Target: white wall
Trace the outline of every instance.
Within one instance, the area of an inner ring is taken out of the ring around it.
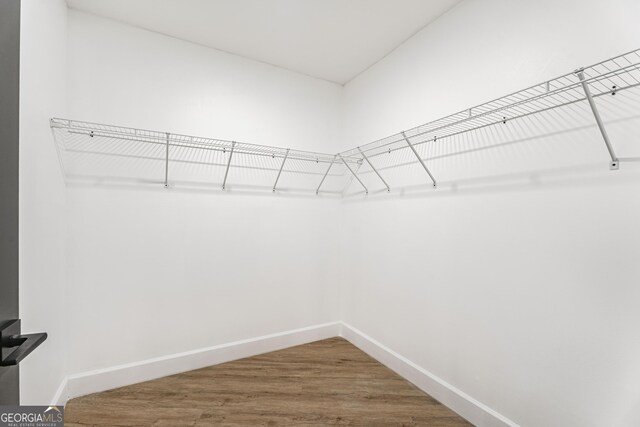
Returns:
[[[70,110],[75,119],[209,137],[268,145],[333,152],[339,148],[341,86],[279,68],[133,27],[81,12],[69,10],[69,88]]]
[[[21,2],[20,139],[20,221],[19,229],[20,265],[20,314],[24,333],[47,331],[49,338],[20,365],[21,379],[21,404],[39,404],[48,403],[63,379],[65,372],[64,352],[67,345],[64,324],[64,315],[67,308],[66,290],[65,249],[66,232],[65,225],[65,188],[49,125],[49,117],[66,114],[65,96],[66,4],[63,0],[45,1],[27,0]]]
[[[639,163],[627,160],[616,173],[608,170],[608,156],[588,108],[578,107],[511,123],[506,126],[431,144],[424,155],[441,157],[427,162],[440,184],[437,190],[430,189],[427,175],[417,165],[401,170],[385,169],[393,193],[349,196],[344,203],[342,318],[351,325],[521,426],[628,426],[640,424],[638,397],[640,342],[637,331],[640,270],[636,259],[640,249]],[[345,87],[345,148],[353,147],[497,97],[638,47],[640,6],[638,2],[466,0]],[[630,93],[598,100],[619,156],[640,158],[638,96]],[[382,187],[370,173],[367,181],[374,189]],[[466,150],[467,154],[448,156],[453,152]],[[488,149],[498,141],[506,144]]]
[[[71,374],[202,348],[337,320],[338,312],[336,285],[339,240],[336,231],[340,204],[335,200],[277,194],[265,191],[248,195],[234,190],[234,170],[227,194],[216,188],[196,189],[177,186],[167,190],[158,185],[127,187],[91,181],[68,185],[69,249],[69,330],[73,351],[68,355]],[[290,147],[338,150],[341,87],[297,74],[79,12],[69,11],[68,99],[69,118]]]
[[[498,131],[457,139],[452,150],[471,149],[473,153],[429,162],[441,185],[433,192],[419,168],[408,172],[388,170],[392,194],[345,198],[344,203],[302,196],[174,187],[117,185],[94,180],[70,183],[64,194],[46,121],[51,116],[330,152],[361,144],[637,47],[638,31],[633,24],[639,6],[629,1],[612,2],[467,0],[344,88],[223,53],[73,11],[68,14],[68,58],[65,63],[64,2],[24,2],[21,133],[21,308],[26,330],[49,330],[48,351],[35,352],[23,365],[23,404],[48,402],[63,376],[341,319],[522,426],[637,425],[640,343],[634,330],[640,272],[633,260],[639,249],[638,212],[638,163],[624,162],[619,172],[608,172],[605,149],[584,106],[546,118],[527,120]],[[614,102],[603,101],[609,129],[621,157],[640,156],[637,144],[637,100],[620,92]],[[540,126],[555,134],[486,150],[497,138],[507,142],[530,137]],[[439,153],[450,153],[451,147],[433,147]],[[64,320],[58,306],[68,308]]]

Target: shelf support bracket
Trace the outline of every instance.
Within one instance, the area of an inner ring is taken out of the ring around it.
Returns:
[[[362,151],[360,147],[356,147],[362,156],[364,160],[368,163],[371,168],[376,174],[384,184],[387,189],[387,192],[390,192],[390,187],[381,175],[373,165],[370,161],[366,154]]]
[[[433,183],[433,187],[436,188],[437,184],[435,179],[416,150],[415,148],[406,135],[404,131],[401,133],[406,142],[413,152],[416,157],[419,161],[422,166],[429,176]]]
[[[611,158],[610,166],[610,170],[619,170],[619,160],[616,156],[608,135],[594,100],[587,82],[584,75],[584,69],[582,68],[575,71],[575,73],[579,79],[597,124],[605,143]]]
[[[316,191],[316,195],[318,195],[321,187],[330,171],[337,157],[337,153],[333,158],[326,171],[321,181],[318,186]]]
[[[344,164],[351,173],[358,181],[360,184],[364,189],[366,194],[368,194],[368,190],[367,188],[361,180],[353,170],[348,164],[344,158],[339,154],[338,155]]]
[[[222,190],[226,190],[226,184],[229,170],[236,142],[234,142],[236,141],[232,142],[231,148],[227,164],[223,182],[222,186]]]
[[[168,179],[169,158],[170,135],[170,133],[166,133],[166,140],[165,161],[165,171],[164,188],[169,188]]]
[[[276,191],[276,187],[279,180],[281,174],[283,170],[284,165],[287,159],[290,149],[287,149],[280,168],[276,178],[275,182],[273,186],[273,190],[271,191],[275,192]]]
[[[350,175],[348,180],[347,182],[344,186],[342,192],[342,193],[343,198],[345,194],[348,189],[354,180],[354,179],[353,175]],[[356,174],[358,173],[360,168],[362,165],[362,163],[358,163],[356,167],[355,166],[354,171]]]

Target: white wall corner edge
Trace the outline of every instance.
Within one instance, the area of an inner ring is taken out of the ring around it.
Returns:
[[[340,336],[472,423],[480,427],[519,427],[517,424],[397,353],[355,328],[343,322],[337,321],[287,331],[171,355],[66,376],[62,381],[52,400],[52,405],[65,405],[69,399],[201,368],[321,340]]]
[[[338,336],[340,335],[341,322],[332,322],[286,331],[204,348],[126,364],[68,375],[62,381],[52,400],[52,405],[65,405],[67,401],[73,398],[159,378],[244,358]]]
[[[68,398],[68,378],[66,375],[62,380],[60,385],[55,393],[53,398],[51,400],[51,405],[60,406],[64,406]]]
[[[392,350],[361,331],[341,321],[341,336],[355,346],[393,371],[476,426],[483,427],[519,427],[519,425],[433,374]]]

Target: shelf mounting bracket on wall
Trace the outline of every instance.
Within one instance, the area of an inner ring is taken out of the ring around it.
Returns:
[[[415,148],[406,135],[404,131],[400,133],[404,139],[419,161],[420,163],[431,179],[433,183],[433,184],[434,189],[437,185],[435,178],[433,176],[416,150]]]
[[[611,157],[610,168],[612,170],[619,170],[619,160],[616,156],[608,135],[594,100],[584,75],[584,68],[580,68],[574,72],[579,79],[599,129],[606,145],[606,147]]]
[[[360,153],[363,157],[364,160],[368,163],[371,168],[384,184],[387,189],[387,192],[390,192],[390,187],[381,175],[373,165],[368,158],[365,153],[361,150],[359,146],[357,148]]]
[[[321,187],[330,171],[337,157],[337,153],[333,158],[326,171],[323,177],[316,190],[316,195],[318,195]]]
[[[226,168],[223,182],[222,186],[222,190],[226,190],[226,184],[231,161],[236,143],[235,141],[232,143],[230,152]]]
[[[274,184],[273,187],[272,191],[274,192],[276,191],[276,187],[278,182],[284,166],[286,161],[289,154],[290,149],[287,149],[282,162]]]
[[[366,194],[368,194],[368,190],[367,188],[361,180],[340,154],[338,154],[338,156],[342,161],[347,168],[351,173],[357,180],[364,189]]]

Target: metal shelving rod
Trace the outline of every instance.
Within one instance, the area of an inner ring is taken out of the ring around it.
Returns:
[[[333,159],[330,163],[325,173],[316,190],[316,195],[319,194],[320,189],[330,171],[337,157],[337,153],[336,155],[334,155]]]
[[[131,137],[94,131],[85,130],[79,131],[73,130],[69,130],[69,134],[74,134],[98,137],[111,138],[125,141],[138,142],[153,144],[166,145],[166,138],[163,138],[161,142],[152,137]],[[177,148],[185,148],[226,153],[228,148],[223,146],[216,147],[202,146],[195,143],[176,143],[174,139],[170,139],[170,146]],[[331,158],[326,155],[317,155],[312,156],[308,151],[305,158],[301,155],[289,155],[287,159],[292,160],[294,159],[307,162],[320,163],[331,163]],[[284,157],[280,154],[270,154],[266,151],[254,151],[242,150],[237,146],[234,152],[238,154],[246,154],[256,156],[276,158]],[[59,128],[62,126],[56,125],[52,128]],[[349,159],[353,162],[357,162],[355,159]]]
[[[338,156],[347,168],[351,173],[358,181],[364,189],[366,194],[368,194],[368,190],[364,183],[361,180],[353,170],[339,153]]]
[[[619,169],[619,160],[616,156],[598,109],[596,105],[587,82],[584,75],[584,69],[582,68],[575,71],[575,73],[579,79],[597,124],[605,143],[611,158],[610,167],[611,170],[615,170]]]
[[[287,149],[282,162],[278,173],[272,190],[274,192],[276,191],[276,187],[278,182],[284,166],[286,161],[289,154],[290,149]]]
[[[620,161],[616,154],[597,104],[603,98],[623,92],[640,89],[640,48],[618,56],[512,93],[369,143],[358,146],[334,155],[323,153],[194,136],[56,118],[50,120],[60,160],[63,165],[67,156],[86,156],[87,162],[75,161],[66,163],[73,171],[62,169],[65,176],[92,178],[102,173],[112,178],[116,177],[102,171],[102,166],[113,166],[104,157],[153,161],[153,172],[147,174],[146,169],[127,162],[121,164],[125,177],[155,181],[164,172],[164,186],[169,187],[169,161],[180,168],[172,172],[172,185],[179,182],[188,185],[202,179],[200,167],[225,169],[222,187],[225,191],[233,156],[234,168],[254,169],[265,173],[265,182],[258,183],[274,192],[284,185],[278,181],[287,165],[287,173],[301,177],[322,177],[316,189],[316,195],[321,191],[337,193],[328,189],[327,178],[332,176],[331,184],[348,188],[353,179],[357,179],[368,195],[368,189],[361,178],[370,171],[361,168],[366,162],[389,192],[390,187],[382,175],[390,168],[401,167],[407,164],[401,156],[382,157],[397,151],[410,149],[436,187],[438,183],[418,152],[429,153],[418,147],[445,143],[460,135],[472,132],[483,132],[490,127],[498,127],[537,115],[542,119],[548,119],[552,111],[566,111],[574,105],[588,102],[611,159],[610,169],[618,169]],[[241,174],[237,178],[239,186],[250,186],[249,182],[262,175]],[[185,175],[182,168],[188,165],[197,165]],[[347,170],[334,167],[339,158]],[[315,184],[312,180],[307,191],[311,191]],[[327,165],[323,175],[321,163]]]
[[[407,137],[404,131],[401,133],[406,142],[413,152],[415,156],[416,156],[420,163],[431,179],[433,183],[433,184],[434,189],[437,185],[435,178],[433,176],[416,150],[410,141]]]
[[[573,72],[493,100],[412,128],[404,131],[412,140],[414,147],[436,137],[440,139],[480,129],[492,125],[561,107],[586,100],[581,83],[575,80]],[[591,86],[592,98],[640,86],[640,49],[595,64],[584,69],[585,82]],[[391,151],[400,143],[406,148],[402,135],[397,133],[361,146],[361,150],[371,158],[381,154],[381,150],[388,146]],[[346,150],[343,154],[356,154],[356,149]]]
[[[371,168],[384,184],[387,189],[387,192],[390,192],[390,187],[381,175],[373,165],[370,161],[366,155],[360,148],[361,147],[357,147],[358,150],[363,157],[364,160],[368,163]]]
[[[231,148],[226,168],[223,182],[222,186],[222,190],[226,190],[226,184],[231,161],[236,143],[237,142],[232,142]]]

